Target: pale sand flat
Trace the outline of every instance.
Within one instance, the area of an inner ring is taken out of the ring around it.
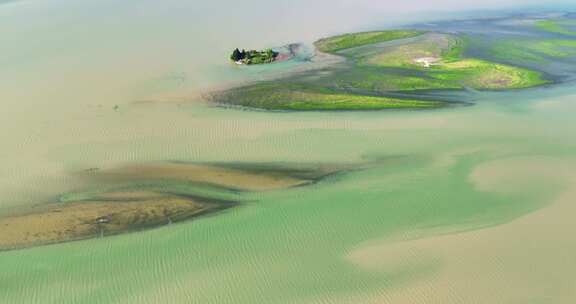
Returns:
[[[576,270],[576,241],[570,233],[576,229],[574,218],[576,208],[576,160],[572,160],[535,157],[496,161],[480,165],[471,175],[471,179],[479,190],[503,193],[526,190],[525,186],[539,179],[558,179],[566,183],[566,191],[547,207],[509,223],[481,230],[430,237],[422,239],[390,242],[370,242],[355,249],[346,257],[350,262],[367,272],[393,270],[400,266],[419,265],[436,262],[439,266],[439,271],[417,278],[403,286],[382,292],[377,295],[356,295],[344,301],[336,300],[330,303],[417,303],[435,304],[466,303],[572,303],[576,296],[576,280],[573,275]],[[510,181],[515,181],[510,188]]]

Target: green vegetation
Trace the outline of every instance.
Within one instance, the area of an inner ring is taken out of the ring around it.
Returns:
[[[235,49],[230,57],[231,60],[237,63],[250,65],[251,64],[259,64],[270,63],[274,61],[279,54],[271,49],[267,49],[263,51],[258,51],[254,50],[244,51],[246,50],[239,51],[239,49]]]
[[[543,20],[535,23],[536,27],[542,30],[549,32],[562,34],[567,35],[576,36],[576,31],[571,30],[565,27],[569,25],[574,25],[572,20]]]
[[[517,67],[495,63],[477,59],[466,59],[447,63],[443,63],[432,69],[431,74],[434,78],[457,84],[458,83],[465,87],[469,87],[477,89],[514,89],[531,87],[547,83],[541,76],[539,72]]]
[[[423,34],[423,31],[401,30],[392,30],[386,31],[367,32],[346,34],[322,39],[317,41],[315,45],[321,52],[333,53],[342,50],[360,46],[395,40],[414,37]]]
[[[337,77],[326,79],[322,82],[326,85],[334,84],[337,88],[361,90],[367,92],[385,94],[386,92],[426,90],[435,89],[458,89],[460,86],[440,80],[434,78],[420,71],[405,69],[396,69],[359,65],[352,69],[338,73]]]
[[[533,46],[533,42],[504,41],[500,41],[492,46],[489,51],[490,51],[490,55],[497,59],[502,60],[509,61],[532,62],[542,63],[545,62],[545,57],[543,53],[537,51],[529,46]]]
[[[493,46],[492,52],[497,58],[504,59],[518,59],[527,61],[544,62],[546,61],[546,57],[561,58],[576,56],[576,40],[562,39],[547,39],[531,40],[533,39],[510,42],[501,42]]]
[[[347,94],[329,94],[311,93],[295,92],[293,96],[288,96],[287,100],[292,100],[286,103],[279,103],[269,109],[290,110],[367,110],[413,108],[435,108],[443,105],[443,103],[431,101],[424,101],[384,97],[378,97]]]
[[[238,89],[232,94],[226,97],[234,96],[231,103],[248,107],[259,108],[269,110],[370,110],[400,108],[415,108],[419,109],[441,107],[445,103],[434,101],[427,101],[411,99],[405,99],[381,96],[370,96],[345,93],[325,88],[314,87],[304,84],[287,83],[287,84],[269,82]]]
[[[546,83],[538,72],[513,66],[495,63],[479,59],[462,57],[466,46],[465,40],[458,37],[441,34],[430,34],[416,41],[392,47],[382,52],[363,59],[363,64],[391,67],[400,67],[421,70],[429,79],[433,79],[436,81],[427,81],[418,89],[457,88],[468,87],[478,89],[506,89],[531,87]]]

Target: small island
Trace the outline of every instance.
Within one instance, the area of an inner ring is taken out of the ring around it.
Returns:
[[[503,39],[485,40],[481,37],[465,33],[436,31],[424,29],[408,30],[404,29],[351,33],[320,39],[314,43],[317,54],[322,53],[340,57],[342,61],[286,76],[281,79],[270,79],[212,93],[209,98],[214,103],[276,111],[314,111],[408,109],[430,109],[469,104],[473,102],[472,92],[513,90],[530,88],[554,83],[541,65],[526,59],[536,58],[537,63],[546,62],[552,63],[563,57],[569,57],[574,42],[568,32],[571,28],[561,21],[551,20],[555,23],[535,23],[534,28],[522,29],[539,38],[537,40],[514,36]],[[235,50],[231,58],[241,64],[281,61],[283,54],[277,55],[271,50],[260,52]],[[551,38],[542,35],[543,29],[564,36]],[[542,50],[546,51],[542,58],[537,56]]]
[[[237,47],[229,58],[237,64],[244,64],[248,65],[257,64],[263,64],[270,63],[274,62],[280,53],[275,51],[271,49],[267,49],[263,51],[252,50],[246,51],[244,50],[240,51]]]

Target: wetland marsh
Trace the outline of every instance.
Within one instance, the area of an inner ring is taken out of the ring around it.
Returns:
[[[465,97],[459,102],[440,98],[427,93],[441,90],[463,91],[467,89],[480,90],[499,90],[524,89],[552,83],[541,71],[523,66],[517,58],[511,57],[513,64],[496,63],[491,57],[477,58],[466,53],[473,53],[472,46],[475,36],[468,34],[452,34],[421,30],[388,30],[347,34],[321,39],[314,43],[318,52],[323,52],[344,58],[344,63],[326,67],[320,70],[307,71],[293,76],[231,89],[212,95],[212,101],[223,104],[231,104],[268,110],[290,110],[294,111],[327,110],[431,109],[466,103]],[[570,48],[569,44],[556,41],[548,41],[551,46]],[[514,37],[510,37],[505,43],[515,44]],[[484,47],[492,48],[491,42],[485,42]],[[530,32],[537,32],[533,29],[520,29]],[[550,57],[562,57],[556,53]],[[536,22],[535,28],[541,28]],[[542,38],[534,38],[540,42]]]

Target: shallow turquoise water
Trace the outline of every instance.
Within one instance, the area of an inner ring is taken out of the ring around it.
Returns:
[[[2,253],[2,293],[9,303],[156,303],[166,301],[172,303],[267,303],[322,302],[322,298],[342,297],[385,292],[431,275],[450,262],[424,257],[416,263],[409,260],[385,270],[363,271],[344,259],[347,254],[365,241],[392,238],[407,234],[417,238],[436,234],[467,230],[503,223],[545,206],[565,187],[565,180],[534,177],[519,192],[510,181],[511,192],[503,194],[478,191],[468,178],[476,166],[485,162],[523,157],[548,157],[560,159],[574,156],[574,136],[561,130],[573,125],[568,111],[575,108],[571,97],[559,97],[557,110],[534,110],[541,103],[557,101],[552,98],[527,103],[513,102],[508,106],[492,102],[473,107],[442,111],[403,113],[300,114],[290,115],[211,109],[186,108],[180,112],[204,111],[202,115],[247,131],[251,139],[229,139],[226,151],[213,150],[212,158],[221,159],[230,154],[269,160],[347,161],[365,159],[382,159],[381,163],[372,168],[331,178],[313,187],[274,192],[248,197],[250,202],[222,214],[145,232],[100,239]],[[254,118],[270,120],[268,128],[254,126]],[[185,136],[198,141],[201,136],[193,132]],[[254,128],[267,130],[255,135]],[[263,149],[269,154],[259,155]]]

